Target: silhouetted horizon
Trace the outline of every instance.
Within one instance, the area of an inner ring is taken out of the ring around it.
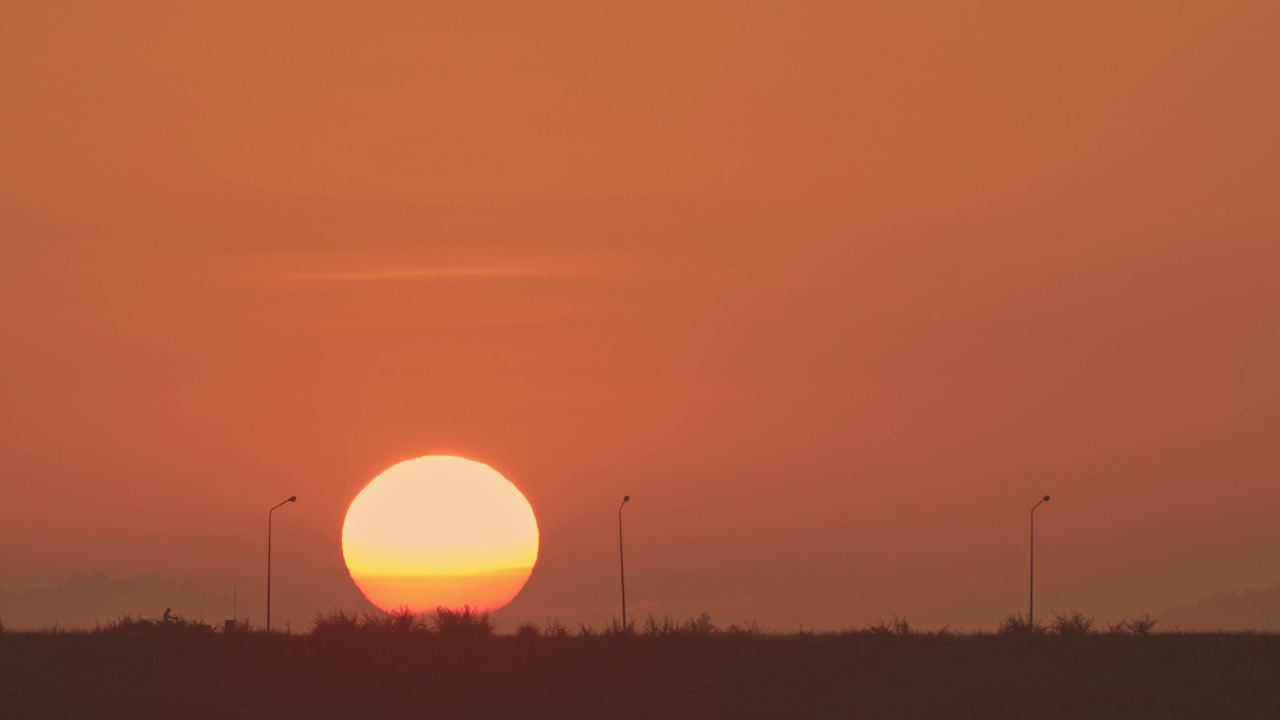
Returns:
[[[17,590],[0,589],[0,620],[9,630],[90,629],[117,621],[123,616],[157,619],[168,606],[188,620],[201,620],[216,627],[231,618],[233,602],[238,608],[238,619],[259,625],[264,624],[264,603],[249,592],[212,593],[193,581],[156,574],[113,579],[101,574],[76,574],[61,583]],[[1036,623],[1050,625],[1056,614],[1077,612],[1097,620],[1098,626],[1147,615],[1158,622],[1154,632],[1245,632],[1249,631],[1280,632],[1280,584],[1266,588],[1221,591],[1178,606],[1153,612],[1138,610],[1126,616],[1102,617],[1083,608],[1046,608]],[[965,627],[950,622],[928,627],[901,613],[881,613],[872,618],[840,624],[803,623],[778,627],[761,624],[756,616],[714,618],[725,626],[752,622],[769,632],[784,634],[803,626],[819,632],[838,632],[870,627],[893,617],[911,621],[921,633],[946,627],[953,632],[995,632],[1005,616],[1026,612],[1011,605],[1007,611],[993,611],[988,624]],[[538,624],[552,617],[573,628],[581,623],[600,628],[618,620],[616,609],[611,616],[603,608],[586,618],[564,613],[535,616],[500,610],[493,614],[512,628],[529,623]],[[349,607],[329,606],[300,610],[295,602],[290,613],[279,615],[278,628],[289,627],[292,632],[307,632],[317,616],[336,610],[360,614],[384,614],[366,602]],[[652,617],[684,619],[712,614],[706,610],[673,611],[637,609],[640,622]]]

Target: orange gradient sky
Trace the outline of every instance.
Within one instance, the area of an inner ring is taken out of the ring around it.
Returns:
[[[617,504],[626,492],[628,611],[833,629],[903,614],[919,627],[987,628],[1026,605],[1027,511],[1046,492],[1054,499],[1037,512],[1037,614],[1066,609],[1112,619],[1189,604],[1212,593],[1280,583],[1280,201],[1280,5],[1258,2],[796,2],[160,3],[11,2],[0,18],[0,588],[5,598],[82,573],[191,580],[212,599],[174,609],[215,621],[237,610],[263,622],[267,509],[296,493],[274,516],[273,623],[299,630],[320,609],[373,610],[344,570],[340,530],[349,502],[383,468],[422,454],[459,454],[491,465],[525,492],[542,531],[538,563],[522,594],[496,617],[508,629],[525,620],[601,623],[618,612]],[[128,609],[155,617],[172,601]]]

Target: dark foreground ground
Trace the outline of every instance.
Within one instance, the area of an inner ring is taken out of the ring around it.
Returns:
[[[1094,635],[1081,637],[968,635],[906,637],[882,634],[665,637],[337,637],[171,632],[142,633],[8,633],[0,635],[0,718],[793,718],[1280,718],[1280,637],[1264,635]]]

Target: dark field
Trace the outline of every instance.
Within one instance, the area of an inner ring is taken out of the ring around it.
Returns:
[[[1255,634],[946,635],[863,632],[809,635],[740,634],[450,637],[424,632],[291,635],[244,632],[225,634],[204,628],[142,624],[133,628],[80,633],[0,633],[0,718],[709,718],[1280,718],[1280,637]]]

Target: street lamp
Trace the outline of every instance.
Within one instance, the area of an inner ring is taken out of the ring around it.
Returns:
[[[1040,505],[1050,500],[1050,495],[1045,495],[1042,500],[1036,503],[1031,510],[1030,519],[1030,597],[1028,623],[1029,629],[1033,633],[1035,629],[1034,622],[1034,512]]]
[[[625,591],[625,569],[623,551],[622,510],[625,505],[630,499],[630,495],[624,495],[622,502],[619,507],[618,512],[619,542],[620,569],[621,581],[622,617],[622,629],[624,633],[628,630]]]
[[[266,628],[269,633],[271,626],[271,541],[272,515],[274,510],[287,503],[296,502],[297,496],[290,496],[289,498],[272,507],[269,511],[268,545],[267,560],[267,585]]]

